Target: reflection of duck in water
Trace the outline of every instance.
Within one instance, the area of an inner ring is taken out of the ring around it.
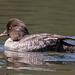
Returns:
[[[6,29],[0,36],[4,36],[5,35],[6,36],[7,34],[10,38],[5,42],[5,48],[11,50],[22,51],[20,52],[29,51],[60,51],[71,50],[75,50],[75,46],[74,46],[63,41],[63,40],[68,39],[74,39],[75,41],[75,38],[71,38],[64,36],[60,35],[52,34],[45,33],[39,34],[30,35],[27,29],[27,28],[23,22],[15,18],[13,18],[9,20],[8,21],[6,25]]]
[[[5,50],[4,53],[8,59],[8,61],[15,64],[15,63],[19,63],[32,64],[40,65],[45,63],[46,58],[43,54],[39,53],[27,52],[22,53],[24,52],[16,52],[8,50]]]

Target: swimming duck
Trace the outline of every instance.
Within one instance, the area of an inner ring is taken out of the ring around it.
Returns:
[[[43,33],[41,34],[36,34],[30,35],[30,34],[26,26],[21,20],[14,18],[11,19],[10,18],[6,24],[6,28],[5,31],[1,34],[0,35],[1,36],[9,36],[9,37],[6,41],[4,45],[5,47],[5,49],[10,50],[23,52],[27,51],[25,52],[31,52],[31,51],[35,52],[40,51],[60,51],[71,50],[75,50],[75,46],[67,43],[62,40],[68,39],[72,39],[75,40],[75,38],[72,38],[60,35],[54,34]]]

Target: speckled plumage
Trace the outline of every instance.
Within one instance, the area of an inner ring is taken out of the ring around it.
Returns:
[[[24,38],[19,41],[12,41],[10,37],[5,43],[5,48],[8,49],[19,51],[23,51],[21,52],[26,51],[45,51],[53,49],[55,49],[57,45],[59,42],[60,41],[56,38],[52,38],[51,36],[46,36],[51,34],[45,34],[47,33],[44,34],[40,34],[28,35],[24,37]]]
[[[20,51],[20,52],[31,51],[35,51],[33,52],[40,51],[57,51],[57,50],[59,46],[60,43],[61,45],[61,41],[62,39],[66,39],[66,37],[64,36],[60,36],[55,34],[51,34],[43,33],[44,34],[40,34],[28,35],[24,37],[24,38],[19,41],[15,41],[11,40],[11,38],[8,39],[5,43],[5,48],[9,50]]]

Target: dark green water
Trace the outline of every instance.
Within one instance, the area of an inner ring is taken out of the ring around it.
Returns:
[[[0,33],[4,31],[5,27],[5,25],[8,19],[13,18],[17,18],[23,21],[27,26],[31,34],[40,33],[54,33],[64,35],[70,36],[74,36],[75,37],[75,4],[75,0],[0,0]],[[22,53],[10,52],[8,51],[4,52],[4,45],[3,47],[4,41],[9,37],[1,37],[0,40],[0,75],[51,75],[75,75],[75,53],[57,53],[53,52],[39,53]],[[7,55],[8,59],[6,57]],[[9,58],[10,56],[11,58],[11,59]],[[74,43],[75,45],[75,42]],[[8,62],[9,61],[11,62]]]

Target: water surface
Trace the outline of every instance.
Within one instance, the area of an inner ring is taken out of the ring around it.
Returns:
[[[0,33],[4,31],[5,27],[6,21],[11,18],[17,18],[23,21],[27,26],[31,34],[38,33],[54,33],[69,36],[75,37],[75,4],[75,0],[0,0]],[[75,75],[75,53],[65,52],[67,53],[50,52],[28,53],[20,53],[9,51],[4,49],[4,45],[3,45],[5,41],[8,37],[1,37],[0,40],[0,74],[3,75],[51,75],[70,75]],[[75,45],[75,41],[67,41],[67,42]]]

